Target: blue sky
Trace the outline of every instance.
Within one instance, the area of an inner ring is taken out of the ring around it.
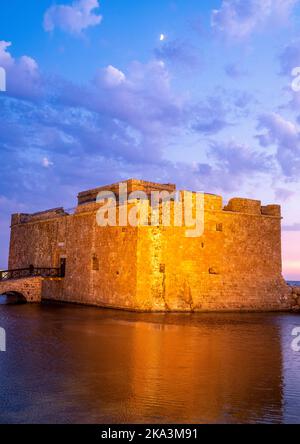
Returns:
[[[74,206],[76,194],[81,190],[131,177],[178,183],[178,187],[223,194],[225,200],[236,195],[260,199],[265,203],[279,203],[283,205],[284,223],[283,242],[285,276],[300,280],[300,258],[298,252],[300,237],[299,181],[300,151],[300,93],[292,89],[292,69],[300,65],[300,0],[161,0],[157,1],[103,0],[26,0],[2,0],[0,18],[0,64],[7,72],[7,92],[0,92],[0,268],[6,268],[10,212],[32,212],[63,205],[68,208]]]

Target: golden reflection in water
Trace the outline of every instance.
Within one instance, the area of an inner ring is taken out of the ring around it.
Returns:
[[[280,323],[276,315],[240,314],[175,315],[135,314],[69,307],[20,307],[8,311],[3,311],[11,346],[1,362],[0,373],[1,383],[0,396],[7,401],[0,414],[0,422],[31,422],[120,423],[216,423],[281,422],[283,415],[283,367]]]
[[[260,323],[244,315],[240,318],[236,315],[205,315],[200,316],[172,315],[161,316],[155,315],[134,315],[118,314],[118,319],[106,320],[101,326],[101,333],[97,341],[98,327],[91,333],[90,341],[84,338],[82,345],[88,353],[84,360],[89,367],[83,373],[93,370],[94,378],[91,385],[91,397],[98,393],[102,414],[118,422],[192,422],[196,423],[273,421],[280,422],[282,417],[282,359],[279,327],[273,322]]]
[[[191,422],[195,423],[234,422],[246,422],[267,419],[273,409],[276,410],[277,421],[280,421],[282,413],[282,364],[280,339],[275,325],[248,325],[246,329],[231,325],[229,329],[224,325],[212,327],[212,325],[191,325],[153,324],[138,322],[134,327],[128,347],[128,353],[132,360],[130,380],[132,380],[133,396],[136,409],[143,418],[149,418],[153,421],[163,418],[168,422]]]

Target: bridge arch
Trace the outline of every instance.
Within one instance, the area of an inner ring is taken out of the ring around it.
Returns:
[[[27,299],[26,298],[22,293],[15,291],[7,291],[1,294],[0,295],[0,301],[4,303],[5,304],[23,304],[27,303]]]
[[[21,301],[25,299],[25,302],[34,303],[41,302],[42,287],[42,283],[44,279],[41,277],[27,277],[29,278],[18,279],[4,280],[0,281],[0,295],[7,295],[10,297],[13,295],[18,297]]]

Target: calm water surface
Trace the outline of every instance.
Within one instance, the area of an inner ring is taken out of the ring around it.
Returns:
[[[135,314],[61,305],[0,305],[0,326],[7,330],[7,352],[0,354],[0,423],[218,423],[262,422],[267,423],[300,422],[300,353],[291,351],[292,328],[300,325],[300,316],[287,314]]]

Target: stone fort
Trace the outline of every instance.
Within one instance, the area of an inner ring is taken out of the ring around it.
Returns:
[[[204,231],[200,237],[186,237],[185,232],[186,228],[173,225],[165,226],[159,223],[155,226],[99,226],[96,216],[99,209],[98,192],[111,191],[118,195],[118,184],[107,186],[79,193],[77,207],[72,213],[60,208],[33,214],[16,214],[12,215],[9,260],[9,272],[3,272],[0,282],[0,294],[7,292],[19,292],[30,302],[45,300],[83,304],[101,307],[145,312],[260,311],[278,311],[291,309],[292,290],[286,283],[282,275],[281,242],[281,208],[277,205],[262,206],[261,201],[233,198],[225,207],[221,196],[204,194]],[[126,182],[128,192],[142,191],[148,195],[153,191],[175,192],[176,185],[130,180]],[[40,270],[60,270],[58,274],[45,273]],[[19,270],[29,271],[29,275],[13,274]],[[138,205],[137,200],[129,205]]]

